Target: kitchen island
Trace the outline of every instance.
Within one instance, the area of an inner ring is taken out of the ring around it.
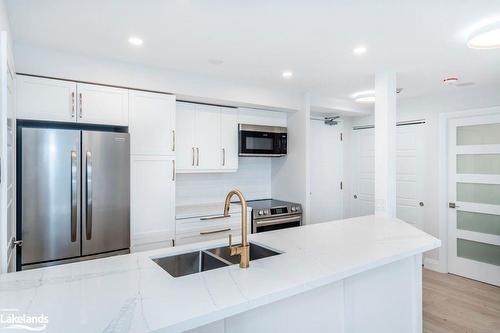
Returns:
[[[195,332],[403,332],[422,332],[422,253],[440,246],[439,240],[399,220],[380,216],[367,216],[356,218],[250,235],[249,241],[277,251],[282,254],[250,262],[248,270],[233,265],[176,278],[172,277],[151,259],[223,245],[219,240],[14,273],[0,275],[0,309],[6,309],[19,315],[45,315],[48,319],[46,332],[179,332],[191,330]]]

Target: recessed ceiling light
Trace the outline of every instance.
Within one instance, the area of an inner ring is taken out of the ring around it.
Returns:
[[[224,61],[222,59],[212,58],[208,60],[209,63],[213,65],[220,65],[224,63]]]
[[[474,49],[491,49],[500,48],[500,21],[499,21],[486,25],[478,29],[470,35],[467,44],[468,47]]]
[[[367,48],[362,46],[358,47],[357,47],[353,49],[353,53],[356,55],[361,55],[366,53],[367,52]]]
[[[361,103],[374,103],[375,101],[375,91],[373,90],[365,90],[367,91],[363,91],[357,92],[351,95],[351,96],[356,102]]]
[[[133,37],[129,37],[128,42],[129,40],[129,43],[135,46],[141,46],[143,44],[143,40],[142,39],[138,37],[132,36]]]
[[[282,73],[282,77],[286,79],[292,78],[293,76],[293,72],[289,71],[285,71]]]

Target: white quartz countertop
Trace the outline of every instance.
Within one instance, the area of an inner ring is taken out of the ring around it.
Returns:
[[[200,217],[221,215],[223,214],[224,206],[224,202],[218,202],[214,203],[208,203],[188,205],[182,205],[176,206],[176,219],[182,219]],[[241,213],[241,205],[238,203],[231,203],[230,208],[230,214]],[[252,211],[250,207],[248,207],[248,211]]]
[[[284,252],[279,255],[251,262],[249,269],[242,269],[235,265],[178,278],[173,278],[149,258],[189,252],[194,249],[209,248],[225,243],[214,241],[45,268],[0,275],[0,309],[18,309],[20,314],[46,314],[49,320],[47,332],[178,332],[203,325],[340,280],[358,273],[439,247],[439,240],[399,220],[375,216],[362,217],[250,235],[250,241]]]

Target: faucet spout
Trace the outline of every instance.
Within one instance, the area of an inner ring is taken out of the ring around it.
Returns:
[[[229,212],[232,198],[235,194],[239,198],[241,207],[242,208],[241,215],[241,245],[237,246],[232,246],[231,241],[231,234],[229,237],[229,244],[230,252],[232,256],[236,255],[240,255],[240,268],[249,268],[249,254],[248,233],[247,210],[247,203],[241,191],[234,189],[228,193],[225,200],[224,209],[224,216],[229,216]]]

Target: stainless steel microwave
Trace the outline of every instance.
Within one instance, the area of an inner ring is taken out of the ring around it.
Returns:
[[[239,124],[239,156],[271,156],[273,157],[287,155],[287,127],[267,126],[243,124]]]

